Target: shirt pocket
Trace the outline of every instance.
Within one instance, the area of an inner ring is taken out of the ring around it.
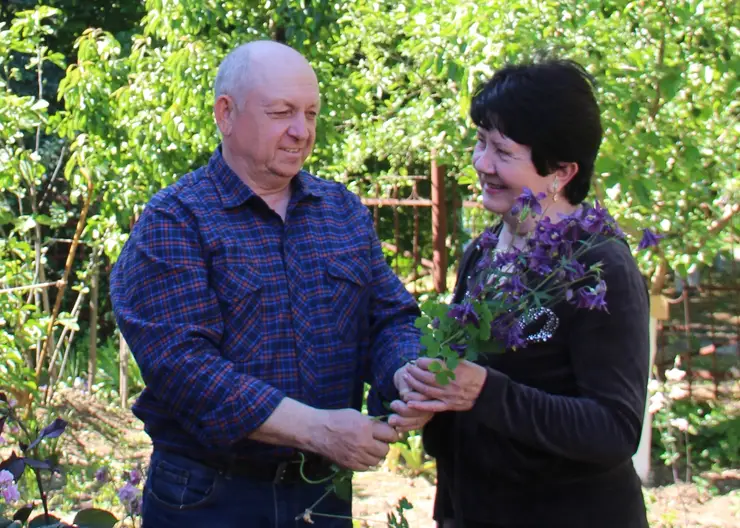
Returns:
[[[358,342],[368,323],[368,310],[370,278],[369,259],[364,253],[353,253],[333,255],[328,259],[327,268],[331,308],[330,314],[334,315],[336,328],[339,335],[344,342]]]
[[[221,310],[224,327],[221,346],[222,355],[227,359],[236,362],[244,362],[253,359],[263,345],[264,335],[263,298],[263,283],[260,273],[252,267],[242,263],[224,261],[214,264],[212,275],[213,287],[216,292]]]

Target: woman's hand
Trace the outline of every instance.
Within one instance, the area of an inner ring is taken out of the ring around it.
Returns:
[[[419,358],[413,366],[408,366],[404,375],[404,380],[413,391],[428,399],[423,402],[413,398],[414,392],[408,393],[404,397],[410,409],[432,412],[455,411],[468,411],[473,407],[486,381],[487,372],[484,367],[465,360],[461,362],[454,371],[456,377],[448,384],[443,386],[436,383],[435,374],[429,371],[429,366],[433,363],[441,361],[428,358]]]

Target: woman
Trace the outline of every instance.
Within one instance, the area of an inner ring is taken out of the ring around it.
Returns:
[[[630,459],[639,442],[646,397],[649,365],[648,303],[646,287],[626,244],[615,238],[588,251],[581,264],[603,263],[607,311],[576,309],[564,301],[551,308],[559,323],[556,330],[526,347],[483,356],[475,363],[462,361],[451,384],[440,386],[429,371],[430,359],[420,359],[406,374],[410,387],[424,397],[407,396],[409,408],[439,412],[424,429],[424,444],[429,454],[437,458],[438,482],[434,516],[440,527],[501,527],[635,528],[648,527],[640,482]],[[495,74],[472,101],[471,116],[479,130],[472,161],[479,177],[485,208],[501,216],[497,249],[523,246],[535,223],[531,218],[521,223],[512,209],[525,188],[546,197],[540,203],[552,222],[578,211],[588,192],[602,133],[598,109],[589,76],[576,64],[565,61],[550,61],[537,64],[507,67]],[[462,259],[453,303],[461,303],[477,280],[475,269],[481,252],[473,242]]]

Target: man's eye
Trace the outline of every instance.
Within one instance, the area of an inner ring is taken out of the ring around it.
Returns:
[[[284,110],[282,111],[277,111],[270,113],[273,115],[277,117],[286,117],[290,115],[292,111],[288,110]]]

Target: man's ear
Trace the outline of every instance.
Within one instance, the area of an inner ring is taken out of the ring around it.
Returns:
[[[229,95],[221,95],[216,100],[214,107],[215,120],[220,131],[223,136],[230,136],[233,126],[233,122],[238,111],[234,101]]]

